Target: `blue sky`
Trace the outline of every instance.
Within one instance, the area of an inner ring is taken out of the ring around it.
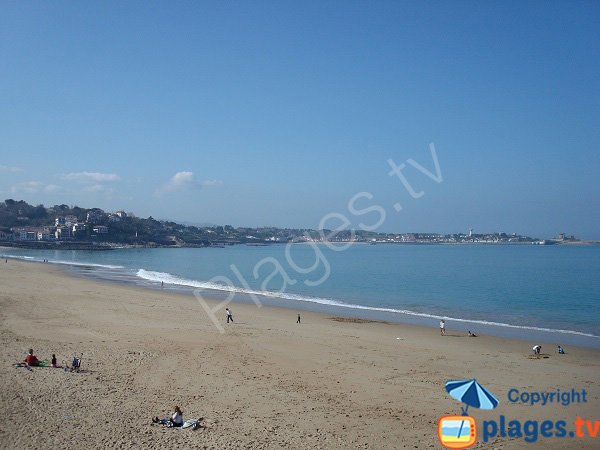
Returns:
[[[348,201],[359,192],[370,192],[374,198],[357,201],[356,209],[377,205],[387,214],[380,231],[506,231],[548,238],[562,231],[600,240],[600,204],[597,178],[600,171],[600,5],[596,2],[115,2],[4,2],[0,6],[0,197],[47,204],[64,203],[133,211],[139,215],[193,222],[257,226],[317,227],[322,217],[335,211],[354,223],[374,224],[380,216],[376,211],[356,217],[348,210]],[[399,165],[411,159],[433,172],[429,143],[434,143],[443,181],[438,183],[407,163],[405,178],[425,195],[413,199],[397,177],[389,175],[388,158]],[[398,202],[404,208],[398,213],[392,206]]]

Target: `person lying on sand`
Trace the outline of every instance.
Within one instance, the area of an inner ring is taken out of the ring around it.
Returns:
[[[469,330],[468,332],[468,336],[471,337],[477,337],[477,335],[473,333]]]
[[[167,417],[163,419],[159,419],[157,416],[152,419],[152,423],[158,423],[170,427],[183,427],[183,419],[182,412],[178,405],[174,407],[174,412],[171,417]]]

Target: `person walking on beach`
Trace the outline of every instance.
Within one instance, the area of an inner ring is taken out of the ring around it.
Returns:
[[[301,316],[302,315],[298,314],[296,323],[299,324],[301,323]]]
[[[443,337],[445,334],[445,321],[442,319],[440,322],[440,332]]]
[[[228,308],[226,308],[227,322],[228,324],[231,321],[233,324],[233,318],[232,311]]]

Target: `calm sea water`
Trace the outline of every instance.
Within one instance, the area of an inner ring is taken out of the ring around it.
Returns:
[[[259,297],[262,302],[298,309],[310,309],[396,321],[413,321],[437,326],[440,317],[447,317],[448,329],[471,330],[482,333],[523,335],[551,330],[556,337],[546,337],[546,341],[571,342],[576,338],[588,345],[600,346],[600,312],[600,247],[596,246],[463,245],[353,245],[343,251],[334,251],[325,246],[298,245],[289,246],[275,245],[266,247],[236,246],[223,248],[177,249],[120,249],[104,252],[68,251],[36,251],[4,248],[0,253],[22,257],[80,264],[71,267],[83,274],[157,287],[163,280],[166,289],[202,288],[207,297],[224,297],[231,288],[223,284],[232,283],[240,301],[249,301],[250,294],[266,294]]]

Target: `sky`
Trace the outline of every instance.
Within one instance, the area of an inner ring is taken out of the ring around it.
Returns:
[[[359,1],[103,2],[36,2],[2,1],[0,11],[0,198],[22,199],[34,204],[64,204],[132,211],[139,216],[195,223],[306,228],[353,226],[388,232],[514,232],[547,239],[563,232],[587,239],[600,239],[600,2]]]

